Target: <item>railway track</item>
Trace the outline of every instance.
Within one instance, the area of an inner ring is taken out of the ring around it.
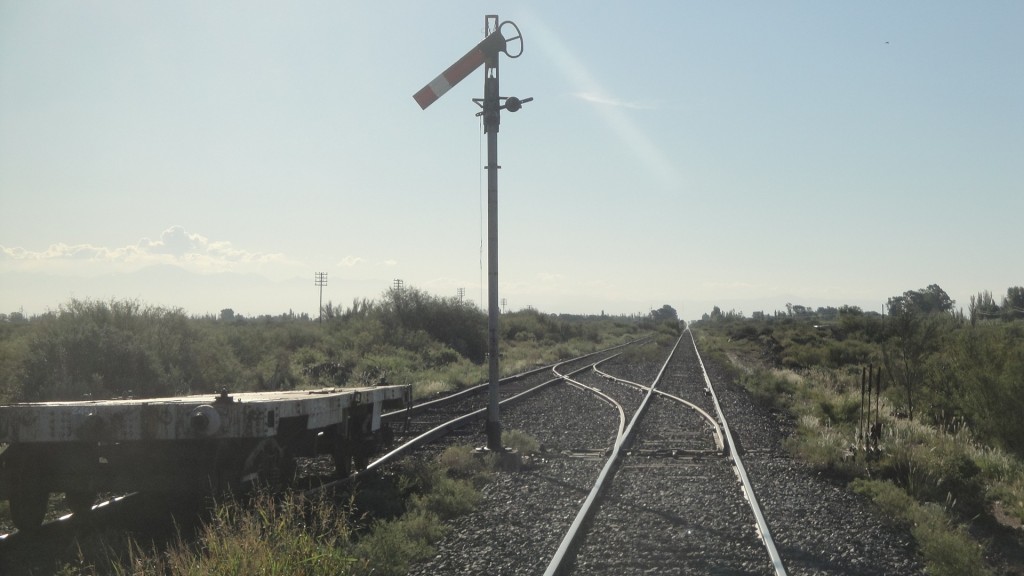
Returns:
[[[736,479],[745,476],[740,456],[730,446],[728,426],[717,404],[710,381],[705,377],[689,331],[683,334],[649,387],[600,372],[614,387],[646,390],[643,401],[634,410],[629,426],[619,435],[602,472],[544,574],[616,574],[677,573],[786,574],[750,484]]]
[[[424,402],[417,406],[383,415],[381,419],[401,426],[402,430],[396,437],[399,445],[367,465],[365,469],[348,477],[329,482],[306,491],[309,496],[358,479],[361,474],[373,472],[416,451],[428,450],[430,445],[443,437],[456,434],[464,429],[472,439],[463,434],[460,438],[474,445],[481,445],[480,431],[476,429],[466,430],[470,423],[486,418],[489,389],[488,384],[483,384]],[[595,357],[608,359],[616,350],[638,343],[631,342],[626,344],[539,368],[501,380],[498,388],[499,406],[508,406],[516,402],[522,402],[546,389],[564,381],[565,377],[558,369],[572,373],[587,370],[593,363]]]
[[[567,546],[561,562],[553,561],[592,490],[616,441],[621,421],[617,408],[580,386],[556,385],[502,412],[503,425],[532,435],[543,445],[540,454],[519,472],[495,474],[475,512],[456,521],[450,534],[435,544],[436,556],[410,568],[410,575],[484,574],[527,575],[550,573],[573,574],[781,574],[762,538],[756,517],[742,494],[742,483],[726,451],[739,444],[744,466],[752,470],[750,481],[767,518],[786,573],[828,575],[923,574],[907,532],[872,512],[870,504],[789,458],[781,447],[786,425],[775,414],[756,403],[713,364],[706,374],[699,361],[682,362],[684,355],[698,356],[688,335],[678,357],[659,379],[671,342],[651,343],[643,354],[627,353],[599,362],[595,369],[571,376],[572,380],[598,389],[622,405],[624,414],[634,414],[652,382],[659,380],[651,408],[636,431],[636,443],[627,450],[610,486],[598,496],[593,518],[582,521],[579,541]],[[715,402],[705,388],[713,381],[734,442],[691,407],[655,399],[666,394],[684,398],[718,422]],[[663,414],[672,420],[665,426],[658,423]],[[680,428],[685,419],[692,428]]]

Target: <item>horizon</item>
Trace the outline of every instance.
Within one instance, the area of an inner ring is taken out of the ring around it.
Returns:
[[[222,310],[230,309],[237,315],[251,318],[292,314],[318,319],[319,290],[313,279],[294,278],[271,282],[256,274],[220,273],[211,278],[189,273],[170,264],[151,267],[162,269],[162,274],[153,275],[154,269],[143,269],[124,278],[134,278],[146,285],[167,280],[167,274],[193,277],[196,292],[212,282],[215,287],[231,287],[236,296],[215,296],[221,304],[212,304],[204,308],[191,308],[175,303],[172,293],[161,297],[147,297],[144,291],[79,296],[73,293],[62,299],[37,308],[18,307],[11,309],[0,309],[0,314],[21,313],[27,318],[57,311],[72,300],[104,302],[130,300],[148,307],[180,310],[191,317],[219,316]],[[723,313],[734,312],[749,318],[755,311],[771,315],[785,312],[787,304],[801,305],[816,311],[820,308],[839,308],[843,306],[855,306],[866,312],[884,313],[888,298],[902,295],[907,291],[925,289],[927,285],[899,290],[877,302],[843,302],[818,298],[801,298],[779,295],[740,301],[720,300],[704,302],[660,302],[633,309],[592,309],[576,306],[563,309],[550,309],[527,303],[519,306],[506,305],[505,310],[511,312],[532,309],[542,313],[593,316],[643,316],[667,304],[675,309],[682,320],[697,320],[717,306]],[[348,309],[354,300],[379,301],[394,285],[394,281],[362,282],[361,286],[372,291],[377,284],[380,288],[373,293],[356,294],[349,289],[347,299],[331,298],[331,275],[324,289],[323,304]],[[966,311],[971,296],[977,296],[983,289],[971,294],[962,300],[949,293],[954,302],[954,310]],[[456,298],[457,294],[443,294],[403,281],[404,287],[423,291],[433,296],[444,298]],[[464,301],[486,312],[486,302],[482,306],[479,299],[470,297],[467,289]],[[990,290],[996,303],[1000,303],[1008,288],[1000,290]],[[274,309],[260,307],[259,302],[278,301],[281,307]],[[256,295],[245,296],[245,287],[250,287],[257,282]],[[174,281],[175,291],[188,282]],[[277,297],[266,297],[266,291],[273,292]],[[6,290],[7,283],[3,281],[0,293]],[[289,296],[297,299],[291,304],[287,303]],[[47,277],[47,284],[52,283],[54,277]],[[64,290],[56,287],[54,293]]]

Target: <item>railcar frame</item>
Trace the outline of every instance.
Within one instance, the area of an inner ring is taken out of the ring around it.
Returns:
[[[30,530],[42,524],[50,493],[64,493],[68,507],[76,516],[87,512],[100,492],[154,491],[171,493],[234,490],[243,491],[256,484],[281,485],[293,476],[295,457],[332,454],[338,476],[347,476],[353,468],[365,468],[371,455],[390,439],[390,430],[381,424],[381,412],[411,406],[411,386],[381,386],[296,391],[226,393],[152,399],[27,403],[0,406],[0,497],[9,500],[12,520],[20,530]]]

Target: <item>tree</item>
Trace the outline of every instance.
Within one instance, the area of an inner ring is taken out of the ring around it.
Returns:
[[[924,289],[905,291],[902,296],[889,298],[888,303],[890,314],[897,315],[909,307],[913,307],[916,311],[926,314],[951,312],[955,303],[944,290],[935,283]]]
[[[970,297],[969,311],[971,324],[973,325],[980,319],[986,319],[997,318],[1000,312],[1000,308],[995,302],[991,292],[986,290]]]
[[[941,315],[952,312],[954,301],[937,285],[933,284],[924,289],[906,291],[903,295],[889,298],[888,305],[890,316],[887,339],[883,348],[883,359],[890,375],[905,391],[909,418],[913,419],[915,398],[918,388],[924,384],[926,363],[928,359],[939,347]]]
[[[1004,315],[1007,319],[1019,319],[1024,318],[1024,287],[1019,286],[1007,288],[1007,296],[1003,298],[1002,307]]]
[[[661,308],[650,312],[652,318],[656,323],[667,322],[678,322],[679,318],[676,310],[668,304],[664,304]]]

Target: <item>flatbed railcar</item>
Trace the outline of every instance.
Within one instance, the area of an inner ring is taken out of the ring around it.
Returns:
[[[21,531],[36,528],[43,522],[50,493],[64,493],[67,505],[76,516],[89,511],[98,493],[142,491],[165,492],[197,492],[243,489],[258,482],[273,485],[287,481],[294,472],[294,457],[332,454],[338,475],[347,476],[353,467],[365,467],[371,455],[386,441],[390,431],[380,423],[382,412],[411,406],[411,386],[379,386],[294,391],[221,393],[166,398],[27,403],[0,405],[0,497],[9,500],[11,519]]]

